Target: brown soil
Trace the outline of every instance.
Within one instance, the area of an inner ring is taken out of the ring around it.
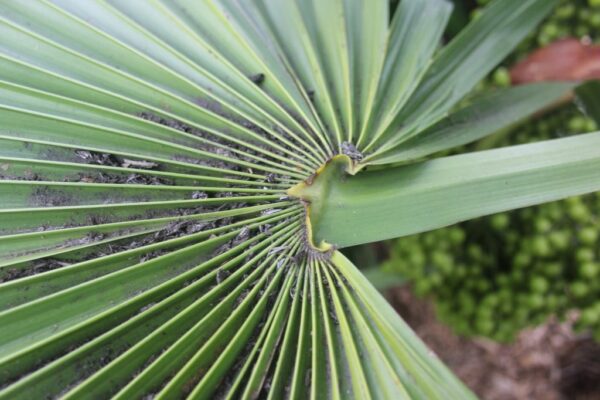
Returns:
[[[488,400],[532,400],[536,399],[551,400],[583,400],[600,399],[600,345],[584,334],[573,333],[572,322],[557,323],[554,319],[539,327],[526,330],[520,334],[517,340],[511,344],[499,344],[489,340],[480,338],[464,338],[456,336],[449,328],[437,321],[431,302],[414,297],[409,287],[390,289],[386,294],[387,298],[418,335],[480,398]]]

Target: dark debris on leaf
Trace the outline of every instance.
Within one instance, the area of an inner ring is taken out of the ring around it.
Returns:
[[[342,142],[341,147],[342,154],[344,154],[354,161],[358,162],[362,160],[364,157],[362,153],[356,148],[354,144],[353,144],[349,142],[346,141]]]
[[[6,282],[26,277],[53,270],[64,267],[70,265],[70,263],[50,258],[46,258],[35,262],[34,266],[27,268],[15,268],[7,269],[3,276],[0,276],[0,283]]]
[[[231,275],[231,272],[222,268],[220,268],[217,270],[216,279],[217,284],[220,284]]]
[[[93,164],[109,166],[121,166],[121,164],[117,157],[111,154],[95,152],[86,150],[75,150],[76,156],[88,164]]]
[[[265,74],[261,73],[256,74],[252,75],[249,77],[252,82],[260,86],[264,81],[265,79]]]
[[[192,194],[192,199],[207,199],[208,197],[207,193],[200,191],[194,191]]]

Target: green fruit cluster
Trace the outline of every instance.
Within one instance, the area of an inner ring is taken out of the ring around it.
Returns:
[[[526,51],[528,47],[533,45],[544,46],[558,39],[570,36],[581,37],[598,38],[598,33],[600,29],[600,1],[596,0],[562,0],[551,16],[545,22],[538,31],[535,36],[530,37],[528,42],[522,44],[519,50]]]
[[[522,328],[543,322],[551,315],[564,316],[568,310],[581,310],[580,327],[593,329],[600,338],[600,195],[573,198],[514,212],[497,214],[444,229],[396,240],[391,249],[391,256],[383,268],[398,272],[412,281],[416,292],[420,296],[431,295],[434,299],[438,316],[458,333],[469,336],[486,336],[499,341],[511,341]]]
[[[393,241],[390,247],[390,258],[384,265],[385,269],[399,273],[411,281],[417,294],[433,298],[439,318],[448,324],[458,333],[468,336],[485,336],[498,341],[511,341],[517,333],[526,327],[542,323],[552,314],[563,318],[569,310],[577,310],[580,316],[576,327],[590,329],[600,342],[600,195],[594,194],[478,219],[447,228]],[[510,57],[518,58],[548,41],[564,36],[600,35],[592,16],[600,14],[600,0],[564,1],[560,3],[546,23]],[[494,146],[527,143],[597,130],[595,122],[581,114],[575,105],[570,104],[539,118],[531,120],[509,132],[505,132],[494,141]],[[507,70],[502,67],[495,71],[482,89],[510,84]],[[480,0],[481,6],[488,1]]]

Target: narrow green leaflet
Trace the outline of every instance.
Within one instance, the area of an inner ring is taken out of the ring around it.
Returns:
[[[410,161],[431,155],[436,152],[456,147],[475,141],[512,125],[530,115],[554,104],[566,96],[575,87],[575,83],[540,83],[505,89],[501,89],[474,99],[473,103],[451,114],[433,126],[405,142],[399,147],[384,155],[372,164],[384,164]]]
[[[437,55],[420,84],[402,110],[394,116],[394,121],[389,127],[376,151],[367,159],[375,159],[376,155],[395,146],[436,122],[441,118],[503,59],[551,10],[558,0],[498,0],[493,2],[485,9],[480,17],[473,21],[445,47]]]
[[[385,131],[419,85],[431,62],[434,52],[439,46],[444,29],[452,11],[452,4],[445,0],[406,0],[401,2],[390,27],[386,58],[379,80],[377,101],[357,141],[358,145],[365,144],[364,150],[368,150]]]
[[[380,74],[386,58],[386,51],[388,40],[387,22],[389,18],[388,6],[385,1],[363,2],[358,2],[354,0],[344,0],[347,15],[346,22],[346,31],[348,46],[348,56],[350,64],[352,91],[351,105],[353,117],[353,130],[348,133],[350,142],[357,141],[360,133],[366,129],[369,118],[374,108],[374,103],[377,93],[377,88]]]

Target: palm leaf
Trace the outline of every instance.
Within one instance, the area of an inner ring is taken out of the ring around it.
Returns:
[[[310,201],[309,213],[315,243],[327,242],[339,248],[418,233],[439,228],[476,217],[561,199],[569,196],[600,191],[600,151],[600,132],[578,136],[436,159],[383,170],[368,171],[349,178],[343,176],[348,161],[341,157],[334,159],[329,174],[317,177],[309,187],[301,184],[291,191]],[[352,229],[355,223],[363,227],[359,230]]]
[[[358,270],[337,251],[312,248],[305,203],[287,192],[322,177],[334,155],[345,154],[353,172],[372,165],[408,161],[482,137],[538,110],[573,87],[569,84],[542,85],[504,92],[446,118],[448,112],[549,10],[554,1],[499,0],[448,47],[434,55],[452,6],[444,0],[404,0],[390,24],[387,1],[208,1],[177,0],[121,1],[36,0],[0,3],[0,307],[0,399],[63,398],[379,398],[466,399],[474,397],[416,337]],[[533,183],[532,169],[573,173],[597,167],[596,152],[576,162],[569,154],[548,165],[529,165],[525,160],[513,168],[514,175]],[[415,221],[414,231],[530,202],[510,203],[502,193],[494,205],[470,214],[452,208],[450,220]],[[339,214],[331,222],[332,232],[318,231],[327,240],[342,238],[340,230],[368,232],[359,241],[376,239],[367,217],[346,229]],[[596,189],[596,180],[586,174],[579,183],[557,191],[558,180],[539,196],[539,201]],[[503,165],[511,152],[435,161],[441,175],[450,164],[480,163],[491,157]],[[472,181],[501,181],[503,169],[492,175],[486,169]],[[598,136],[573,139],[572,148],[594,144]],[[458,182],[447,190],[470,191],[472,182]],[[501,102],[505,116],[493,114],[494,102]],[[540,186],[518,187],[524,197]],[[381,225],[384,235],[403,233]]]

